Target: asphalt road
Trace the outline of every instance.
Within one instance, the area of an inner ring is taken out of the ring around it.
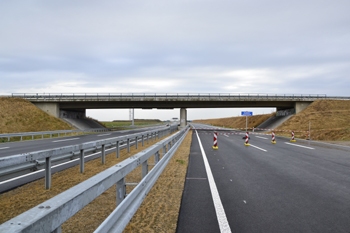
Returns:
[[[292,142],[285,138],[276,137],[276,144],[272,144],[270,136],[250,135],[250,146],[245,146],[241,135],[218,135],[218,150],[213,149],[213,135],[206,135],[209,131],[198,131],[198,136],[201,142],[205,156],[203,156],[197,134],[193,133],[189,164],[178,223],[177,232],[345,232],[350,233],[350,148],[299,140]],[[209,165],[213,178],[211,183],[210,174],[205,166],[206,157]],[[194,124],[198,129],[202,125]],[[213,181],[215,185],[213,192]]]
[[[25,153],[48,149],[84,143],[85,142],[93,141],[127,135],[145,131],[152,130],[159,127],[152,127],[137,129],[118,131],[105,132],[96,134],[82,135],[45,139],[17,142],[4,143],[0,144],[0,157],[9,156]],[[33,172],[4,181],[0,181],[0,193],[6,192],[17,187],[41,178],[45,177],[45,171],[42,169]],[[70,161],[57,164],[53,165],[51,170],[52,174],[64,170],[73,166],[79,165],[79,159],[75,159]],[[85,162],[102,157],[101,156],[101,152],[97,152],[90,155],[85,156]],[[106,149],[106,154],[111,153],[115,151],[115,147],[110,149]],[[126,148],[126,145],[121,145],[120,149]],[[135,143],[131,143],[132,146]]]

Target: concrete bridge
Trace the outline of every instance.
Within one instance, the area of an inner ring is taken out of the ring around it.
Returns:
[[[180,108],[180,118],[181,126],[186,125],[187,119],[187,108],[233,108],[237,107],[241,108],[246,107],[274,107],[278,110],[294,109],[296,114],[304,109],[314,101],[318,99],[350,99],[350,97],[340,97],[321,95],[300,95],[260,94],[189,94],[124,94],[41,94],[37,93],[33,94],[12,94],[12,97],[18,97],[26,99],[31,102],[44,111],[56,117],[84,118],[86,113],[86,109],[122,109],[129,108],[152,109],[169,109]]]

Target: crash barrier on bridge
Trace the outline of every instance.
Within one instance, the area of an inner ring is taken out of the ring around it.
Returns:
[[[62,193],[16,217],[0,225],[0,232],[33,232],[38,233],[57,232],[61,232],[61,225],[95,199],[111,187],[116,184],[117,200],[117,207],[101,225],[94,231],[98,233],[111,232],[122,232],[147,195],[150,190],[185,137],[189,129],[187,126],[186,128],[167,138],[155,144],[131,157],[77,185]],[[132,191],[126,196],[126,189],[125,176],[141,164],[142,168],[142,179]],[[148,173],[148,159],[155,154],[155,165],[152,170]],[[166,153],[160,158],[160,150]]]
[[[101,128],[96,128],[80,130],[69,130],[51,131],[31,132],[20,133],[0,134],[0,138],[7,138],[10,143],[10,139],[16,137],[20,137],[20,141],[22,141],[23,137],[27,137],[31,136],[31,139],[34,140],[34,136],[42,135],[41,136],[42,140],[43,139],[45,134],[46,135],[50,135],[50,139],[51,138],[56,135],[59,137],[63,134],[66,136],[70,134],[72,137],[74,134],[79,135],[77,134],[82,134],[97,133],[104,132],[116,129],[136,128],[140,128],[152,126],[160,126],[163,124],[158,124],[154,125],[149,125],[143,126],[145,125],[137,126],[129,126],[121,127]]]
[[[153,138],[159,138],[177,131],[177,125],[173,125],[169,127],[123,136],[116,137],[94,141],[75,145],[40,151],[4,157],[0,157],[0,181],[2,181],[38,170],[44,168],[45,170],[45,188],[48,189],[51,187],[51,163],[61,163],[65,161],[69,161],[75,158],[79,158],[80,162],[80,172],[84,173],[84,162],[85,156],[89,153],[94,153],[101,150],[101,162],[105,164],[105,151],[106,149],[115,147],[117,159],[119,156],[119,151],[122,144],[126,145],[128,153],[130,150],[130,145],[133,140],[137,149],[139,139],[141,139],[143,147],[146,139],[148,144],[150,137],[153,142]]]
[[[214,136],[213,149],[218,149],[217,142],[217,134],[218,133],[214,132]]]
[[[130,99],[137,98],[184,98],[188,97],[211,98],[219,98],[254,99],[264,98],[273,99],[350,99],[350,97],[336,96],[328,96],[325,94],[277,94],[255,93],[189,93],[99,93],[35,93],[13,93],[3,97],[16,97],[28,99],[37,99],[50,100],[55,99],[59,100],[61,99],[65,100],[70,99],[74,100],[81,99],[103,99],[126,98]]]

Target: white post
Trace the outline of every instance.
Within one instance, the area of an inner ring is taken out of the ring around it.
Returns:
[[[309,140],[311,140],[311,122],[309,122]]]

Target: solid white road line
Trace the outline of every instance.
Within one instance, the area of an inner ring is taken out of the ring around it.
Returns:
[[[60,140],[52,141],[53,143],[65,141],[76,140],[81,138],[72,138],[70,139],[66,139]]]
[[[314,148],[308,147],[296,144],[292,144],[292,143],[285,142],[286,144],[300,147],[308,149],[316,149]]]
[[[249,145],[260,150],[263,150],[261,151],[267,152],[267,150],[261,148],[253,145],[251,144]]]
[[[104,136],[111,135],[111,133],[107,134],[96,135],[99,136],[97,137]]]
[[[0,150],[5,149],[11,148],[9,147],[3,147],[1,148],[0,149]]]
[[[263,139],[268,139],[268,138],[257,136],[255,136],[255,137]]]
[[[196,133],[204,162],[210,188],[213,200],[216,213],[219,225],[220,231],[221,232],[227,233],[231,233],[231,230],[222,204],[218,191],[212,172],[208,161],[204,150],[200,139],[198,135],[197,130]]]

